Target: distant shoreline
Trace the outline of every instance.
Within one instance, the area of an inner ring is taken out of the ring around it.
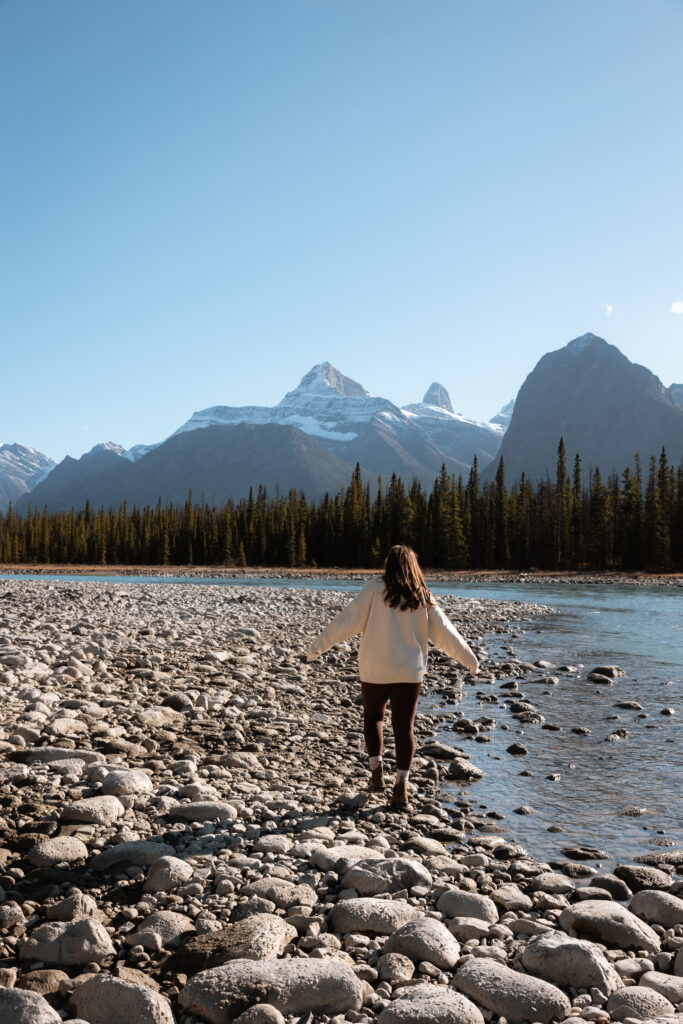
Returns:
[[[225,579],[262,578],[352,580],[371,575],[379,570],[366,568],[354,569],[270,567],[257,566],[248,567],[144,565],[106,565],[0,564],[0,573],[12,573],[18,575],[62,575],[178,576]],[[494,583],[559,583],[592,585],[601,584],[613,584],[643,586],[668,586],[683,587],[683,573],[607,572],[593,571],[491,570],[426,570],[425,575],[431,582]]]

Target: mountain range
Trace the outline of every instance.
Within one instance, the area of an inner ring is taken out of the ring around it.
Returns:
[[[154,504],[158,501],[184,502],[190,488],[195,498],[218,503],[242,497],[262,483],[271,495],[295,487],[314,500],[346,484],[357,462],[371,486],[395,472],[408,483],[415,477],[429,489],[444,463],[449,473],[467,475],[476,454],[484,478],[492,478],[503,455],[508,485],[525,473],[531,479],[554,477],[557,443],[563,436],[569,461],[579,451],[584,469],[599,466],[604,475],[632,464],[637,451],[644,459],[666,447],[671,461],[677,462],[683,454],[683,384],[666,387],[646,368],[630,362],[617,348],[591,333],[543,356],[523,383],[517,397],[488,422],[475,422],[455,413],[446,387],[434,381],[421,401],[401,408],[385,398],[374,396],[326,362],[314,366],[276,406],[212,407],[196,412],[163,442],[126,449],[111,442],[98,445],[78,459],[67,457],[57,465],[36,450],[16,445],[0,445],[0,508],[11,500],[21,513],[31,506],[57,511],[85,505]]]
[[[435,381],[420,402],[402,409],[387,399],[370,395],[364,388],[326,362],[313,367],[276,406],[212,407],[196,412],[167,439],[156,445],[139,445],[129,451],[111,442],[98,445],[77,460],[67,456],[46,478],[16,501],[17,512],[46,505],[53,511],[82,507],[87,500],[96,507],[120,504],[124,497],[129,504],[155,504],[160,496],[162,501],[183,502],[190,488],[195,496],[217,504],[242,497],[262,483],[271,494],[292,487],[303,490],[311,500],[340,490],[359,462],[365,479],[375,487],[379,476],[389,479],[394,472],[407,481],[417,478],[429,488],[444,462],[451,473],[467,473],[475,454],[483,465],[497,452],[512,410],[511,402],[491,422],[477,423],[454,412],[447,390]]]

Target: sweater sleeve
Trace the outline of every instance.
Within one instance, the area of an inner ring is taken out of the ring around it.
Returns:
[[[307,652],[308,660],[313,660],[336,644],[344,641],[364,631],[367,623],[375,590],[375,581],[371,579],[356,596],[328,625],[311,643]]]
[[[479,668],[478,660],[469,646],[438,605],[428,607],[428,632],[429,640],[451,657],[476,674]]]

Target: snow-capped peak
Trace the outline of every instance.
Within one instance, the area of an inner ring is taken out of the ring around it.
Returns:
[[[102,452],[111,452],[114,454],[121,456],[125,456],[125,449],[120,445],[111,441],[96,444],[87,454],[92,455]]]
[[[369,393],[357,382],[345,376],[328,362],[324,362],[314,366],[301,380],[297,388],[287,393],[278,405],[282,406],[288,405],[296,398],[313,395],[329,396],[333,392],[344,397],[363,398],[370,397]]]
[[[454,412],[448,391],[444,386],[437,382],[433,382],[427,390],[421,403],[443,409],[450,413]]]

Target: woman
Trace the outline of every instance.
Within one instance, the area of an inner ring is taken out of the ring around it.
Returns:
[[[390,702],[396,749],[397,773],[390,806],[395,810],[411,811],[407,796],[407,781],[415,750],[414,725],[418,699],[428,660],[428,644],[429,640],[475,674],[479,667],[476,656],[434,600],[427,587],[414,550],[404,545],[396,545],[388,552],[382,576],[370,580],[349,604],[312,643],[307,652],[307,661],[312,661],[336,644],[361,632],[359,657],[364,723],[364,734],[371,773],[370,792],[384,790],[382,757],[383,739],[383,723],[386,707]]]

